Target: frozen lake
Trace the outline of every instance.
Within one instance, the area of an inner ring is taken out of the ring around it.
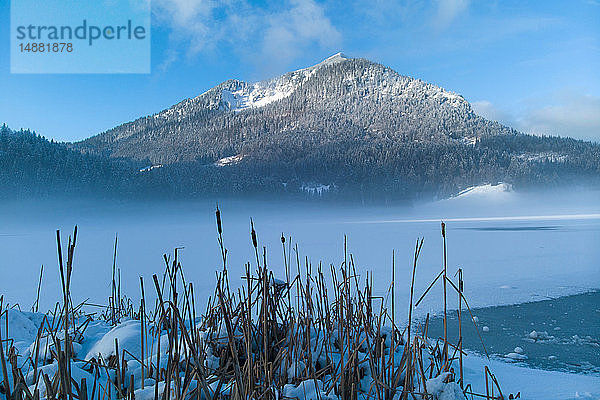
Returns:
[[[494,358],[535,368],[600,375],[600,292],[596,291],[552,299],[513,305],[487,307],[472,310],[489,355]],[[484,350],[470,316],[466,310],[462,315],[463,347],[472,350],[484,355]],[[439,314],[431,317],[428,331],[433,338],[443,338],[443,317]],[[458,320],[456,312],[450,313],[447,329],[451,343],[458,343]]]
[[[266,246],[269,266],[284,278],[283,259],[280,238],[282,232],[298,244],[301,261],[306,256],[315,265],[322,260],[328,271],[330,262],[338,267],[343,260],[343,242],[345,234],[359,272],[373,271],[378,294],[385,294],[390,283],[392,250],[396,260],[396,305],[398,322],[406,321],[410,277],[415,240],[424,236],[425,242],[418,265],[415,296],[419,296],[440,270],[442,257],[440,222],[443,218],[447,224],[449,274],[453,275],[459,266],[464,270],[465,293],[472,307],[519,303],[582,292],[600,287],[600,196],[598,192],[571,192],[567,194],[522,194],[492,191],[437,202],[408,207],[341,205],[313,202],[306,203],[263,201],[221,201],[225,242],[228,249],[230,274],[233,285],[239,282],[244,263],[255,259],[250,239],[250,217],[254,219],[260,246]],[[212,290],[216,269],[221,268],[214,219],[214,202],[128,204],[109,202],[97,203],[4,203],[0,211],[0,269],[2,276],[0,291],[11,304],[18,303],[27,311],[34,302],[40,266],[45,265],[40,310],[49,309],[60,297],[60,282],[56,254],[55,229],[61,229],[64,244],[75,223],[79,225],[72,289],[73,301],[77,303],[86,299],[103,305],[109,297],[114,238],[117,233],[119,240],[117,264],[121,271],[123,292],[136,300],[139,295],[139,276],[143,276],[149,286],[152,274],[163,272],[162,255],[182,246],[180,257],[187,279],[194,283],[200,308]],[[441,287],[436,286],[429,297],[416,311],[417,316],[441,309]],[[450,307],[456,307],[456,298],[452,296]]]

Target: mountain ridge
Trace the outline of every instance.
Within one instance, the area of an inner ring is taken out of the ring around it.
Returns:
[[[131,192],[164,196],[191,197],[231,195],[272,194],[291,196],[400,200],[428,197],[448,197],[468,187],[505,181],[517,188],[563,186],[580,181],[598,183],[600,175],[600,145],[567,138],[531,136],[478,116],[463,96],[432,84],[400,74],[389,67],[363,59],[353,59],[337,54],[317,64],[262,81],[251,83],[233,79],[225,81],[193,98],[183,100],[164,110],[120,125],[80,142],[64,145],[73,152],[94,157],[84,159],[107,164],[119,162],[118,174],[112,173],[105,181],[115,180],[114,189],[106,182],[106,191],[131,185]]]
[[[172,149],[171,154],[159,156],[156,151],[149,151],[148,146],[158,135],[182,142],[200,142],[203,134],[209,135],[223,131],[222,126],[190,126],[189,119],[193,119],[197,122],[213,113],[229,113],[229,120],[241,120],[235,114],[266,113],[265,109],[279,105],[285,113],[297,112],[289,121],[277,121],[277,133],[294,129],[303,129],[319,131],[332,129],[319,124],[324,118],[323,113],[334,113],[346,119],[343,123],[348,123],[370,135],[382,132],[389,135],[401,131],[409,137],[415,137],[415,130],[425,131],[416,116],[415,103],[418,108],[449,114],[459,112],[469,119],[479,119],[462,96],[431,84],[399,74],[388,67],[362,59],[349,59],[338,53],[316,65],[287,73],[277,77],[253,83],[249,83],[239,80],[228,80],[191,99],[186,99],[165,110],[118,126],[110,130],[75,144],[80,150],[94,152],[103,151],[113,156],[140,159],[147,155],[151,162],[166,164],[173,162],[193,160],[193,155],[187,153],[175,158],[176,149]],[[404,112],[404,125],[411,122],[417,127],[413,129],[387,123],[398,117],[390,114],[390,110],[380,110],[388,114],[379,118],[371,111],[363,112],[365,126],[336,105],[350,99],[346,107],[359,108],[365,104],[374,109],[386,103],[397,111]],[[233,155],[222,149],[199,149],[196,155],[212,157],[216,159]],[[142,143],[134,140],[121,148],[116,143],[148,132]],[[230,139],[234,148],[241,150],[241,143],[246,137],[235,139],[225,133],[220,139]],[[315,120],[307,124],[301,113],[310,112],[315,116]],[[318,105],[329,99],[329,110],[319,109]],[[449,135],[460,136],[460,130],[450,129]],[[183,134],[174,135],[172,130],[184,130]],[[473,135],[462,138],[473,143]],[[338,133],[344,129],[339,126],[335,126]],[[440,130],[429,125],[428,130]],[[131,149],[139,146],[135,155]],[[503,129],[499,125],[491,129]],[[303,100],[313,104],[302,104]],[[445,120],[452,123],[452,117]],[[293,104],[297,97],[301,100]],[[305,88],[312,89],[301,93]],[[425,141],[426,137],[416,138]],[[332,83],[337,85],[331,90]],[[190,134],[193,129],[196,136]]]

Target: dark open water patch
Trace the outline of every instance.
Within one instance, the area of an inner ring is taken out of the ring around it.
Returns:
[[[459,229],[467,230],[486,231],[549,231],[556,230],[560,228],[560,226],[501,226],[497,226],[493,227],[464,227]]]
[[[530,367],[589,374],[600,374],[600,291],[586,293],[554,299],[508,306],[501,306],[473,309],[473,314],[478,321],[477,326],[490,356],[510,362],[522,363]],[[482,345],[467,310],[462,310],[463,347],[484,354]],[[454,343],[458,343],[458,320],[456,310],[449,313],[448,328],[448,337]],[[430,318],[429,337],[443,337],[443,319],[439,316]]]

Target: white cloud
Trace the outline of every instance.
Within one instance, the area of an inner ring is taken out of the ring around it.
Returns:
[[[475,101],[471,103],[472,108],[477,114],[489,120],[496,121],[508,125],[514,123],[511,116],[507,113],[497,107],[491,102],[487,100],[483,100],[479,101]]]
[[[162,61],[158,66],[158,70],[161,72],[166,72],[172,64],[176,62],[179,56],[179,53],[174,49],[168,49]]]
[[[538,135],[548,135],[569,137],[600,142],[600,97],[569,92],[556,93],[545,98],[546,104],[531,104],[520,112],[510,112],[501,108],[486,100],[472,102],[472,106],[475,112],[487,119],[494,120],[526,133]]]
[[[155,15],[170,21],[175,27],[179,28],[192,27],[203,20],[207,20],[211,13],[218,7],[218,3],[212,0],[155,0],[154,5],[158,8],[155,8]]]
[[[172,30],[171,38],[174,40],[186,41],[189,45],[188,52],[195,53],[208,49],[221,40],[223,33],[223,28],[217,24],[213,16],[218,9],[227,9],[227,3],[220,4],[212,0],[155,0],[154,4],[153,13],[159,25],[164,25],[169,26]],[[173,51],[171,51],[167,58],[172,57]]]
[[[467,10],[471,0],[438,0],[437,13],[434,19],[434,24],[436,28],[441,30],[447,27],[462,13]]]
[[[322,5],[313,0],[288,0],[276,8],[265,9],[243,0],[155,0],[155,17],[159,24],[172,28],[172,40],[180,45],[187,44],[188,55],[194,55],[198,53],[218,51],[222,46],[229,46],[236,52],[246,55],[252,54],[253,61],[258,63],[257,54],[264,58],[264,63],[277,63],[286,66],[310,46],[315,46],[321,49],[334,50],[341,40],[341,34],[326,15]]]
[[[290,9],[267,17],[267,27],[264,34],[263,53],[264,57],[271,57],[274,62],[285,65],[292,61],[309,45],[315,44],[322,48],[331,49],[338,45],[341,40],[341,35],[325,15],[323,8],[312,0],[292,0]]]
[[[568,136],[582,139],[600,141],[600,97],[588,95],[577,95],[572,94],[568,95],[560,96],[559,101],[554,104],[535,109],[529,110],[519,121],[521,128],[527,132],[540,135],[542,134],[551,135]]]

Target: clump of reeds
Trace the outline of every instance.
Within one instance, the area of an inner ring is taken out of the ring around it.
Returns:
[[[441,272],[418,300],[413,302],[415,276],[423,239],[417,240],[413,261],[407,326],[402,329],[396,325],[394,297],[394,261],[388,298],[373,296],[373,276],[361,279],[344,242],[344,261],[338,266],[312,265],[307,259],[301,260],[297,247],[292,248],[291,239],[281,236],[285,278],[277,279],[267,264],[266,248],[261,247],[252,220],[250,234],[255,260],[242,268],[242,285],[234,290],[231,285],[220,210],[216,209],[218,241],[222,258],[222,267],[216,274],[216,289],[201,317],[196,316],[194,285],[186,281],[176,248],[173,257],[164,256],[165,270],[162,276],[152,275],[152,282],[157,299],[153,307],[147,310],[144,280],[140,278],[141,299],[138,306],[121,295],[119,274],[116,268],[116,239],[110,297],[101,314],[84,314],[84,306],[99,306],[87,303],[73,306],[70,291],[77,227],[68,242],[66,262],[64,266],[59,231],[57,237],[63,301],[47,314],[39,328],[33,356],[19,362],[15,347],[0,333],[0,364],[3,373],[0,391],[7,400],[40,399],[39,382],[44,381],[45,397],[49,399],[134,399],[136,391],[152,384],[154,399],[279,399],[292,389],[309,390],[312,386],[315,398],[366,399],[433,399],[427,387],[428,380],[439,377],[446,382],[457,382],[465,396],[505,399],[495,376],[485,367],[486,393],[474,393],[463,378],[462,328],[459,324],[459,341],[455,345],[448,341],[446,324],[447,308],[447,283],[457,293],[459,300],[459,322],[463,302],[470,309],[463,294],[462,271],[458,271],[458,282],[454,283],[447,275],[445,229],[443,223],[444,264]],[[115,342],[114,356],[81,360],[73,355],[73,345],[84,337],[86,328],[93,318],[104,319],[108,324],[117,325],[124,318],[139,320],[141,352],[139,358]],[[413,324],[412,312],[439,279],[443,279],[444,301],[444,336],[441,341],[427,338],[428,319],[422,324]],[[72,362],[80,362],[94,378],[92,382],[74,380],[71,373]],[[136,360],[140,366],[138,376],[127,371],[130,360]],[[56,370],[51,377],[41,367],[56,363]],[[0,298],[0,316],[6,312]],[[168,345],[161,350],[161,336]]]

